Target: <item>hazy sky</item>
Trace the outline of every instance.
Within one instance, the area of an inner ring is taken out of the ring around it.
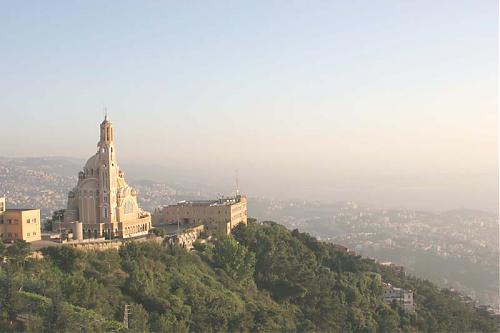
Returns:
[[[381,206],[404,206],[442,209],[460,206],[493,210],[498,207],[498,120],[498,6],[496,0],[426,0],[330,1],[0,1],[0,156],[30,156],[57,155],[87,157],[94,153],[105,104],[115,127],[118,157],[124,163],[155,164],[192,171],[194,177],[227,190],[233,182],[235,168],[239,168],[241,189],[251,195],[259,195],[353,200]]]

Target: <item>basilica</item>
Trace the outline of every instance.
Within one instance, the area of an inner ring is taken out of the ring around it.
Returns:
[[[125,180],[123,171],[119,168],[116,158],[116,150],[114,144],[113,124],[106,117],[100,126],[100,138],[97,144],[97,152],[86,163],[83,169],[78,175],[78,183],[68,194],[68,201],[64,216],[64,222],[66,229],[71,230],[82,238],[127,238],[146,235],[151,227],[151,215],[138,207],[136,190],[128,185]]]

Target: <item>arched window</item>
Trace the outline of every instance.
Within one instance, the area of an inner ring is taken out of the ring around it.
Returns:
[[[124,214],[129,214],[133,212],[133,206],[132,202],[128,201],[127,201],[124,206]]]

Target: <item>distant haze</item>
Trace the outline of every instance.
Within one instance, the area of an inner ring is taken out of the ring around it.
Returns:
[[[243,3],[218,1],[188,2],[45,2],[9,2],[0,6],[0,156],[67,156],[87,158],[94,154],[102,115],[106,104],[115,127],[118,160],[122,164],[165,167],[165,179],[178,174],[225,193],[234,189],[235,170],[239,168],[240,190],[252,196],[356,201],[379,207],[404,207],[441,210],[462,207],[498,211],[498,1],[386,1],[268,1]]]

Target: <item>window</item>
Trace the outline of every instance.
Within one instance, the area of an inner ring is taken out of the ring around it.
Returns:
[[[36,234],[36,232],[33,232],[33,236],[37,235]]]
[[[27,233],[27,237],[30,237],[30,233]]]
[[[25,221],[29,224],[30,223],[30,219],[28,219]]]

